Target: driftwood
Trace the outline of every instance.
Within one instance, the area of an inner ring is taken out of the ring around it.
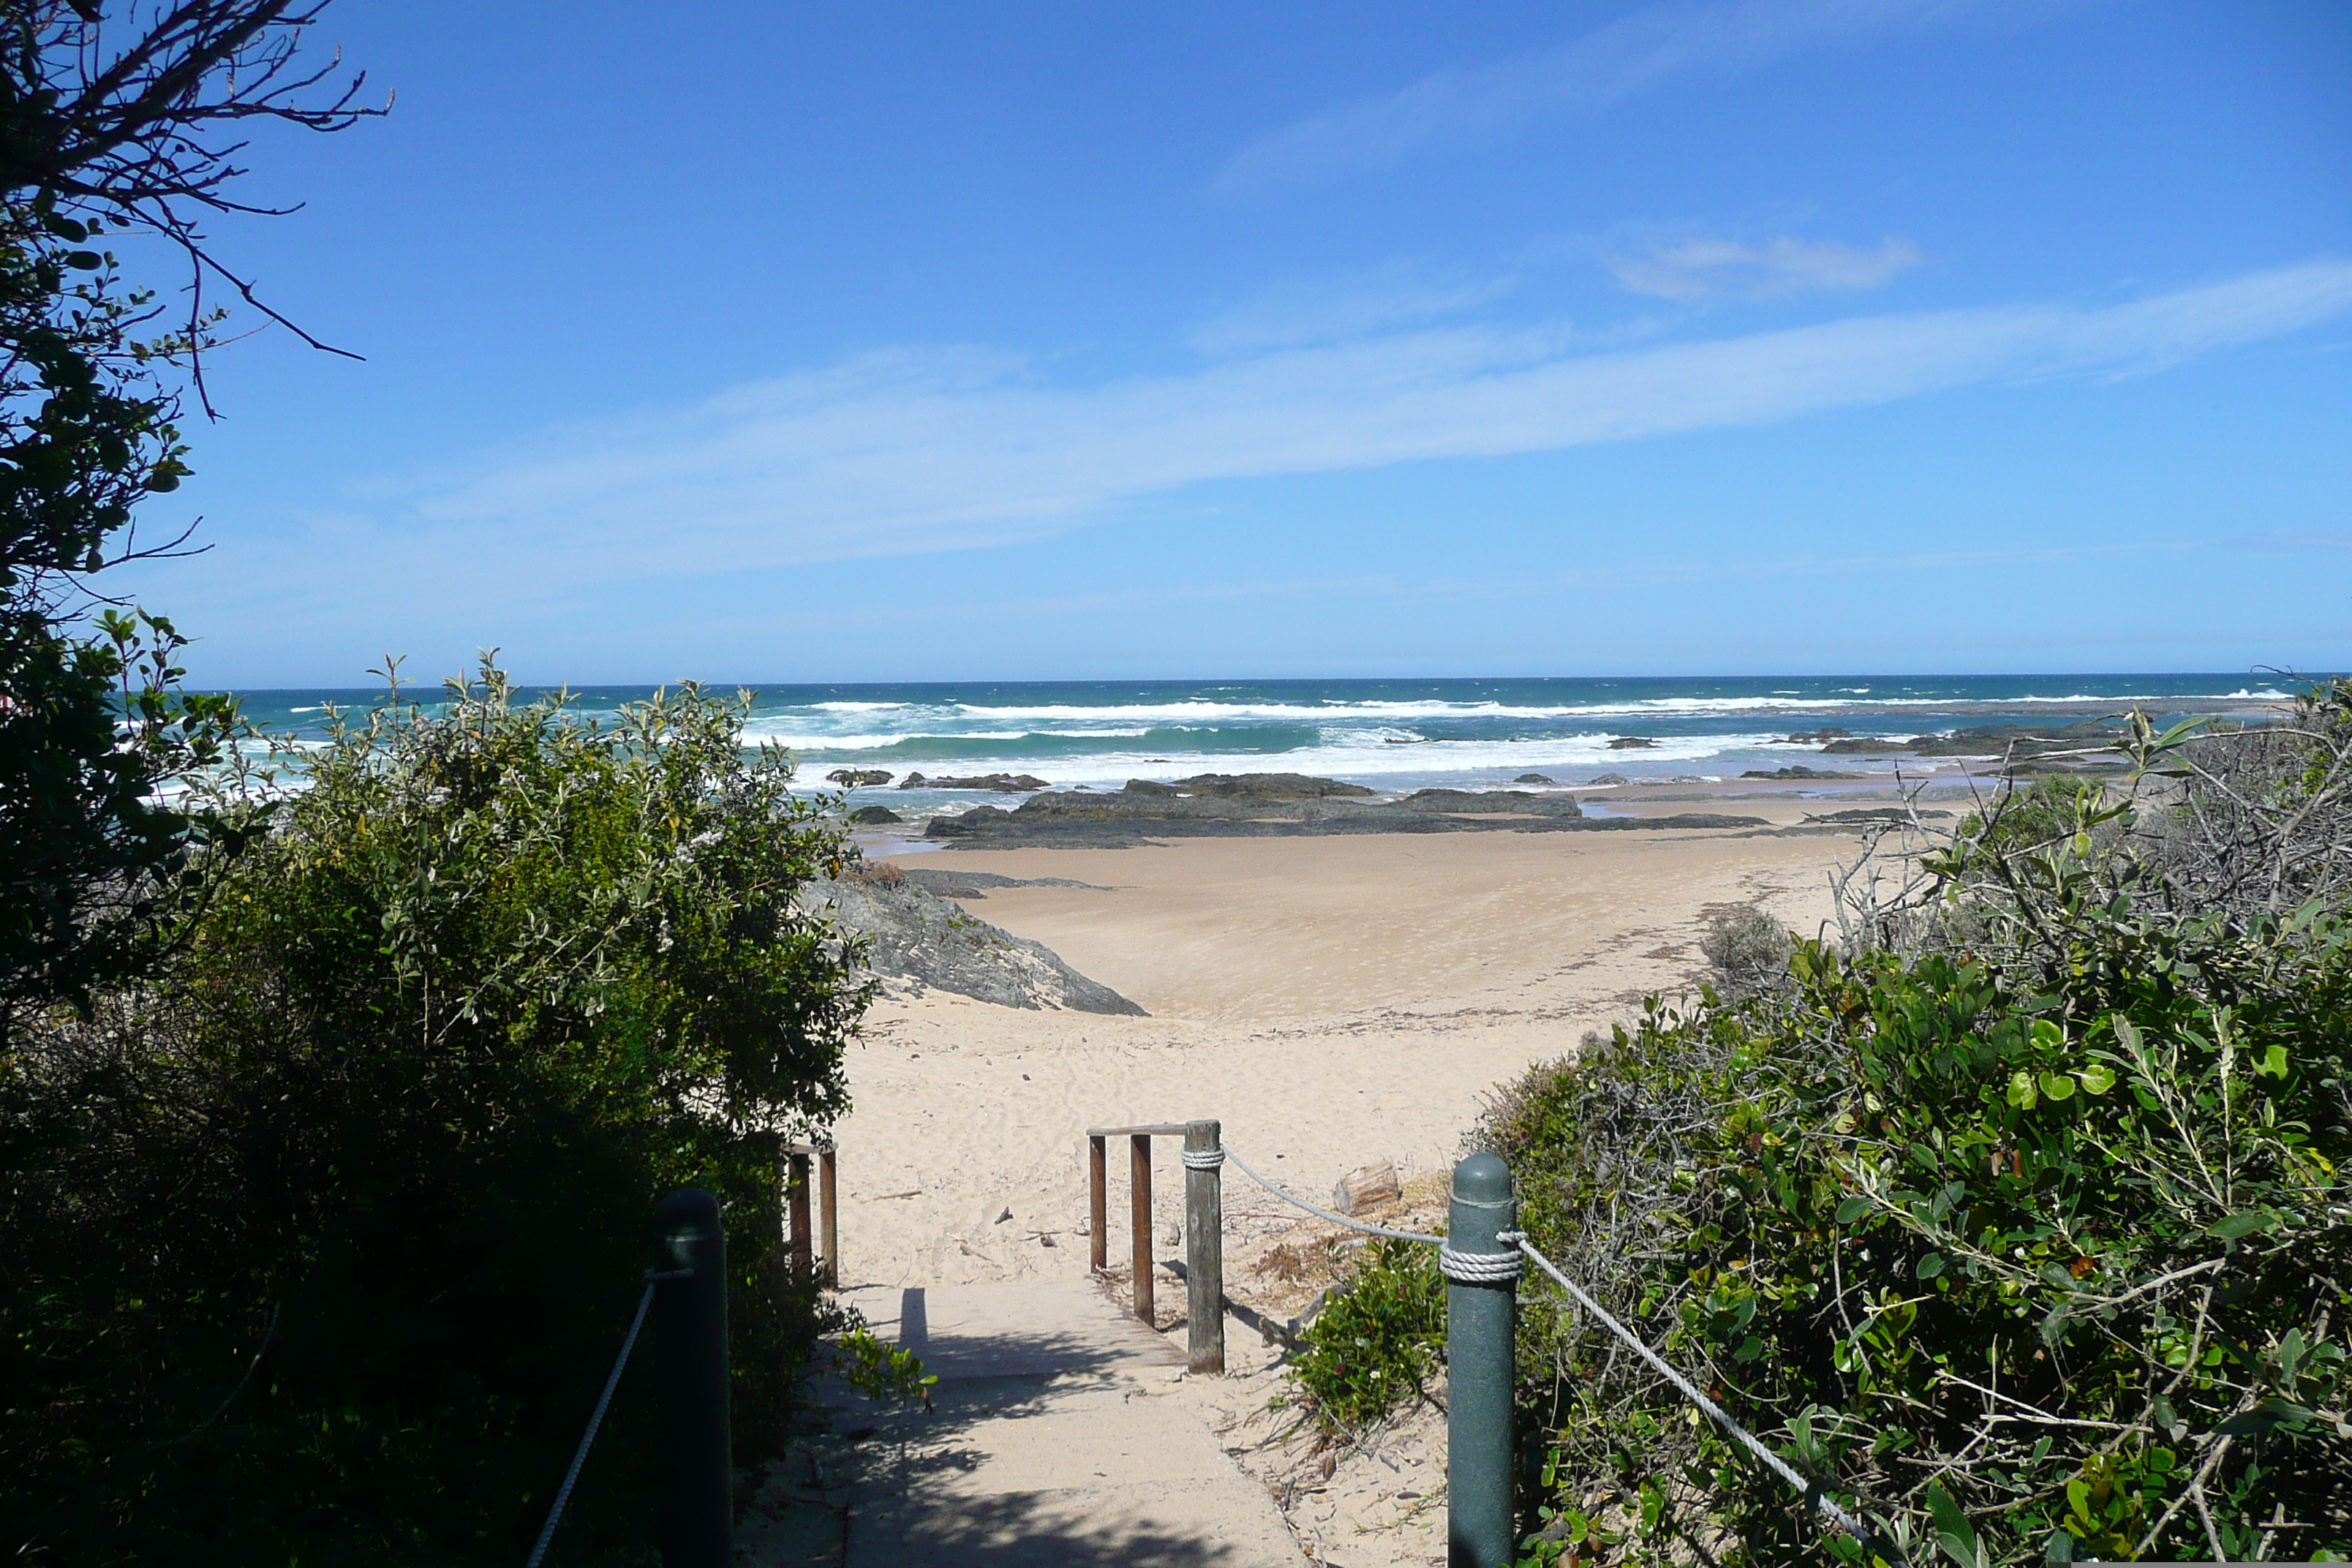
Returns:
[[[1361,1167],[1344,1176],[1335,1187],[1332,1207],[1343,1215],[1355,1215],[1378,1204],[1397,1199],[1402,1190],[1396,1168],[1391,1161]]]

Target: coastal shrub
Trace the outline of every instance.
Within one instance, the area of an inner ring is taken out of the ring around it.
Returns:
[[[1947,1557],[1969,1568],[2089,1559],[2306,1558],[2352,1553],[2352,1445],[2346,1322],[2352,1310],[2352,928],[2310,824],[2341,819],[2352,726],[2342,686],[2315,690],[2280,735],[2135,734],[2142,776],[2167,789],[2148,804],[2085,788],[2038,790],[2049,823],[1962,834],[1930,861],[1929,913],[1907,952],[1796,944],[1788,986],[1743,1006],[1660,1005],[1571,1060],[1537,1069],[1499,1100],[1485,1137],[1519,1175],[1524,1227],[1598,1299],[1798,1468],[1873,1522],[1872,1543],[1826,1534],[1809,1509],[1572,1305],[1549,1298],[1522,1313],[1528,1497],[1543,1527],[1528,1559],[1757,1562]]]
[[[1436,1267],[1435,1249],[1421,1243],[1378,1237],[1360,1247],[1349,1242],[1343,1279],[1306,1333],[1304,1346],[1287,1369],[1290,1388],[1285,1394],[1328,1438],[1344,1438],[1378,1424],[1404,1405],[1428,1399],[1430,1382],[1443,1363],[1445,1334],[1445,1284]]]
[[[742,750],[742,708],[691,689],[626,707],[608,728],[575,719],[559,700],[523,704],[488,664],[432,707],[394,700],[360,717],[340,715],[291,776],[224,784],[221,804],[261,814],[246,851],[195,865],[175,962],[148,984],[21,1033],[0,1079],[0,1526],[11,1552],[74,1562],[517,1561],[529,1547],[635,1305],[656,1195],[681,1184],[708,1187],[726,1204],[738,1458],[755,1461],[776,1430],[821,1315],[814,1282],[782,1250],[778,1142],[828,1122],[845,1107],[841,1053],[868,993],[842,942],[792,902],[802,882],[841,868],[839,827],[793,799],[782,754]],[[577,1562],[641,1550],[650,1532],[646,1367],[624,1387],[566,1521],[563,1549]]]
[[[836,1375],[867,1399],[881,1403],[919,1404],[927,1411],[932,1408],[931,1390],[939,1382],[914,1352],[888,1344],[860,1325],[840,1335],[833,1346],[832,1366]]]
[[[1786,977],[1791,947],[1791,936],[1781,923],[1754,906],[1742,906],[1712,915],[1700,942],[1701,953],[1709,961],[1714,986],[1724,999],[1736,1003],[1778,984]]]

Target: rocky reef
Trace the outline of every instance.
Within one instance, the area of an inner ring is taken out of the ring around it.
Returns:
[[[1119,792],[1034,795],[1015,809],[978,805],[960,816],[933,817],[925,837],[951,847],[1120,847],[1158,837],[1275,837],[1363,834],[1715,828],[1764,826],[1763,818],[1702,814],[1647,818],[1587,818],[1571,795],[1430,788],[1391,801],[1361,786],[1297,774],[1209,775],[1169,784],[1133,779]]]
[[[1928,756],[2012,757],[2020,760],[2053,752],[2103,750],[2121,738],[2117,730],[2095,719],[2053,730],[2013,725],[1999,725],[1958,729],[1949,732],[1916,735],[1906,740],[1890,737],[1835,739],[1822,749],[1831,754],[1880,754],[1906,753]]]
[[[918,788],[982,790],[1002,793],[1016,793],[1046,789],[1049,782],[1028,774],[1013,775],[1002,773],[983,775],[929,778],[918,772],[908,774],[898,786],[902,790]]]
[[[829,913],[844,932],[866,939],[866,963],[893,989],[935,988],[990,1003],[1031,1010],[1057,1009],[1111,1015],[1145,1016],[1142,1007],[1074,970],[1043,943],[1016,937],[964,912],[958,905],[921,886],[887,861],[833,879],[808,882],[798,896],[806,908]]]

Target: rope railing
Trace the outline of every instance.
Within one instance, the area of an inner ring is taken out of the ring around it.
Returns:
[[[660,1272],[645,1271],[646,1285],[629,1328],[541,1531],[528,1559],[526,1568],[540,1568],[612,1400],[654,1300],[656,1285],[663,1280],[692,1277],[691,1268]]]
[[[1228,1162],[1276,1198],[1314,1217],[1362,1234],[1437,1247],[1440,1271],[1452,1285],[1470,1287],[1516,1286],[1529,1261],[1549,1278],[1611,1334],[1630,1349],[1696,1407],[1814,1508],[1833,1527],[1864,1542],[1896,1568],[1904,1568],[1905,1558],[1883,1535],[1729,1415],[1723,1407],[1651,1348],[1532,1244],[1524,1231],[1497,1226],[1491,1235],[1502,1251],[1466,1247],[1457,1251],[1446,1237],[1383,1226],[1333,1211],[1295,1196],[1255,1169],[1220,1139],[1206,1148],[1188,1144],[1181,1156],[1186,1170],[1212,1175]],[[1493,1210],[1498,1220],[1513,1209],[1507,1173],[1497,1161],[1486,1179],[1501,1181],[1497,1197],[1483,1199],[1464,1193],[1461,1177],[1470,1162],[1457,1170],[1454,1198],[1458,1230],[1464,1213],[1491,1225],[1479,1211]],[[1459,1429],[1451,1426],[1449,1469],[1458,1465],[1465,1447]],[[1508,1332],[1501,1352],[1507,1369]],[[1465,1400],[1458,1391],[1454,1403],[1457,1415]],[[1458,1304],[1449,1302],[1450,1322]],[[1213,1128],[1216,1123],[1193,1123],[1193,1127]],[[1453,1492],[1462,1495],[1458,1476]],[[1474,1528],[1468,1533],[1494,1533]]]
[[[654,1439],[661,1473],[659,1551],[666,1568],[727,1568],[734,1562],[726,1301],[726,1239],[719,1199],[708,1192],[688,1187],[667,1194],[656,1208],[656,1265],[641,1274],[644,1288],[622,1342],[526,1563],[526,1568],[541,1568],[636,1345],[650,1317],[657,1363]]]

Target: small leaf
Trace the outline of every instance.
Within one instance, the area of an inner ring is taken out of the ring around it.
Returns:
[[[1855,1194],[1849,1197],[1840,1204],[1835,1213],[1836,1223],[1843,1225],[1852,1225],[1870,1212],[1872,1206],[1871,1200],[1864,1194]]]
[[[2254,1069],[2256,1075],[2268,1075],[2283,1079],[2288,1076],[2288,1056],[2284,1043],[2272,1043]]]
[[[2042,1075],[2038,1084],[2044,1095],[2053,1102],[2062,1102],[2074,1097],[2076,1086],[2073,1078],[2063,1073]]]
[[[2210,1226],[2208,1233],[2218,1239],[2233,1241],[2252,1234],[2272,1229],[2279,1223],[2279,1216],[2268,1211],[2253,1210],[2231,1215]]]
[[[2046,1019],[2037,1019],[2032,1024],[2031,1034],[2033,1044],[2039,1047],[2053,1049],[2062,1047],[2065,1042],[2063,1030],[2057,1024]]]
[[[2109,1091],[2116,1081],[2116,1074],[2105,1065],[2095,1063],[2082,1069],[2078,1075],[2082,1087],[2088,1095],[2100,1096]]]
[[[1933,1521],[1937,1546],[1961,1568],[1984,1568],[1981,1550],[1975,1531],[1962,1510],[1939,1484],[1931,1482],[1927,1489],[1927,1498]]]
[[[1915,1269],[1915,1278],[1923,1281],[1934,1279],[1944,1271],[1947,1260],[1938,1253],[1930,1252],[1918,1260]]]
[[[2038,1103],[2039,1095],[2032,1075],[2021,1069],[2012,1075],[2007,1092],[2007,1101],[2011,1106],[2030,1111]]]
[[[2314,1413],[2307,1408],[2284,1400],[2272,1399],[2221,1423],[2215,1430],[2220,1435],[2233,1436],[2257,1436],[2293,1422],[2311,1419]]]

